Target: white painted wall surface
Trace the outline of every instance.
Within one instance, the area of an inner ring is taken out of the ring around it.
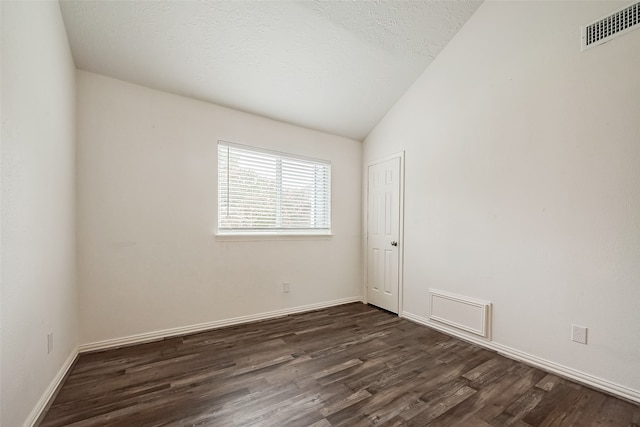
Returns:
[[[144,333],[325,302],[361,295],[360,250],[361,142],[316,132],[78,70],[78,247],[81,342],[86,344]],[[217,239],[214,235],[217,219],[217,139],[330,160],[332,164],[332,220],[333,237],[301,240],[229,241]],[[291,293],[282,293],[282,281],[290,282]]]
[[[628,3],[610,2],[486,2],[368,137],[364,145],[364,162],[406,149],[405,258],[404,312],[426,319],[429,287],[490,301],[494,303],[493,341],[640,392],[640,165],[640,31],[631,32],[600,47],[580,53],[580,27]],[[587,346],[569,341],[572,322],[590,328]]]
[[[1,348],[1,405],[0,426],[22,426],[77,347],[77,322],[75,260],[75,70],[57,2],[18,2],[2,1],[2,71],[1,80],[2,130],[1,195],[2,199]],[[47,335],[50,331],[54,333],[53,353],[47,355]]]

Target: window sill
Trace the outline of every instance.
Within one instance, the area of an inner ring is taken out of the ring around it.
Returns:
[[[243,233],[215,233],[215,239],[221,241],[286,241],[309,240],[327,240],[332,238],[334,234],[328,233],[251,233]]]

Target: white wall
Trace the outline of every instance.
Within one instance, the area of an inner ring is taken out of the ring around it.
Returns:
[[[360,241],[361,142],[305,129],[78,70],[78,227],[79,299],[82,343],[92,343],[138,334],[361,296]],[[333,176],[333,237],[298,240],[227,241],[214,237],[217,220],[217,139],[331,160]],[[281,292],[283,280],[291,283],[291,291],[288,295]]]
[[[10,427],[24,424],[77,347],[77,323],[75,261],[75,69],[57,2],[16,2],[2,1],[2,74],[1,78],[2,130],[1,194],[2,200],[1,347],[1,408],[0,425]],[[52,354],[47,354],[47,335],[50,331],[54,333],[54,345]]]
[[[628,2],[486,2],[368,137],[364,145],[364,162],[406,149],[405,258],[404,311],[423,319],[428,316],[427,291],[430,287],[494,302],[493,338],[494,342],[640,392],[640,180],[640,30],[581,54],[579,44],[580,26],[615,10]],[[588,346],[574,343],[569,340],[571,323],[589,327]]]

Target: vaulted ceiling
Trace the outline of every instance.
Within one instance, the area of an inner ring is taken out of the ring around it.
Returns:
[[[149,1],[60,0],[61,8],[76,66],[81,69],[168,92],[190,97],[310,128],[359,140],[363,139],[438,54],[480,5],[480,1],[464,0],[429,1],[201,1],[179,0]]]

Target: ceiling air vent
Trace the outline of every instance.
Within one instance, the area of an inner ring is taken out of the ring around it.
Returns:
[[[640,2],[636,2],[609,15],[599,19],[588,25],[582,27],[582,51],[604,43],[616,37],[632,30],[640,28]]]

